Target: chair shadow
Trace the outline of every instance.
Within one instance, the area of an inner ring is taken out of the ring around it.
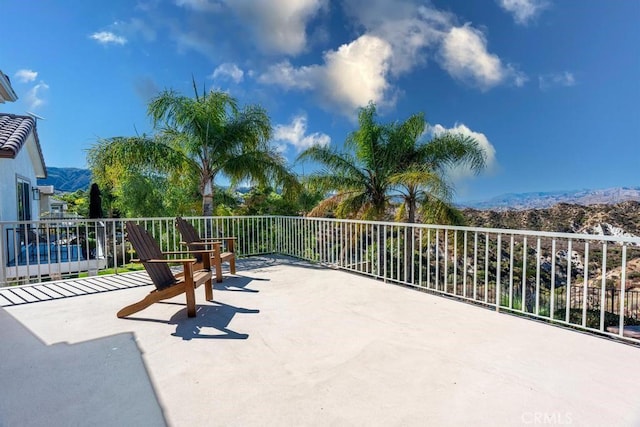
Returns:
[[[220,291],[243,292],[256,293],[260,290],[246,288],[250,283],[256,281],[268,281],[271,279],[258,278],[236,274],[237,275],[231,276],[225,276],[222,282],[218,283],[214,281],[213,288],[215,290]]]
[[[196,308],[196,317],[190,318],[186,316],[186,307],[174,314],[167,323],[176,325],[176,331],[171,335],[180,337],[184,340],[199,339],[247,339],[249,335],[244,333],[239,333],[228,328],[231,321],[236,314],[255,314],[260,312],[259,310],[242,308],[233,306],[219,302],[212,301],[213,305],[198,305]],[[214,334],[202,333],[208,329],[215,329],[221,333]]]

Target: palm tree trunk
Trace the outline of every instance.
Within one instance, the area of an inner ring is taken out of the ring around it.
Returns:
[[[202,201],[202,212],[203,216],[207,217],[209,216],[213,216],[214,207],[213,204],[213,183],[210,179],[205,185],[203,190]]]
[[[405,237],[405,282],[411,277],[411,272],[414,268],[414,257],[413,248],[417,247],[419,243],[417,240],[417,236],[414,228],[411,228]],[[416,201],[415,197],[411,197],[408,202],[408,222],[412,224],[415,223]]]
[[[408,203],[408,222],[411,223],[415,223],[415,210],[416,212],[415,200],[413,200]]]

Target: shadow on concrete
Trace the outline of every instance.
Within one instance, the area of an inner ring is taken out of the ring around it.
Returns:
[[[199,339],[247,339],[249,335],[244,333],[239,333],[228,328],[231,321],[236,314],[257,314],[260,310],[241,308],[218,302],[212,302],[217,305],[197,306],[196,317],[190,318],[186,316],[186,308],[177,312],[167,323],[176,325],[176,331],[171,335],[180,337],[184,340]],[[206,333],[210,328],[218,331],[221,333]]]
[[[246,270],[253,270],[258,271],[263,268],[273,267],[278,265],[289,266],[297,266],[309,269],[321,270],[325,270],[327,267],[323,265],[313,263],[308,261],[285,255],[275,254],[268,255],[259,255],[242,258],[237,259],[237,268],[240,273]]]
[[[2,383],[0,390],[0,426],[89,425],[93,426],[138,425],[166,425],[166,421],[133,333],[124,333],[75,344],[59,343],[47,346],[5,310],[0,309],[0,328],[2,332],[2,344],[0,348],[0,376]]]
[[[259,282],[270,281],[270,279],[252,277],[242,274],[238,274],[234,276],[225,276],[223,281],[219,283],[214,282],[213,290],[220,291],[242,292],[257,293],[260,291],[254,289],[247,288],[247,286],[253,282]]]

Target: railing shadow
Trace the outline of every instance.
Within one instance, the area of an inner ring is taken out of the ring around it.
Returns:
[[[315,263],[311,261],[291,256],[279,254],[272,254],[268,255],[260,255],[237,259],[238,271],[249,270],[258,272],[263,268],[286,265],[287,266],[296,266],[308,269],[322,270],[326,270],[327,266]]]

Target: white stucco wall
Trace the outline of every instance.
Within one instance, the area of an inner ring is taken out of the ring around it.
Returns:
[[[21,177],[29,182],[32,188],[37,187],[37,180],[32,157],[28,146],[22,149],[18,154],[15,159],[0,158],[0,221],[17,221],[18,216],[17,201],[17,176]],[[39,201],[33,199],[31,192],[31,216],[32,220],[39,220]],[[26,145],[35,145],[32,135]]]

